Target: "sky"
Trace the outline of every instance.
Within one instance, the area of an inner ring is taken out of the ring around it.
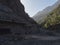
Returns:
[[[41,11],[47,7],[52,5],[58,0],[21,0],[21,1],[25,8],[25,12],[28,13],[29,16],[32,17],[38,12]]]

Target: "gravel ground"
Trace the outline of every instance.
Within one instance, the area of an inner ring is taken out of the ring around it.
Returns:
[[[21,36],[21,39],[18,35],[18,37],[14,36],[0,36],[0,45],[60,45],[60,39],[52,40],[42,40],[41,41],[42,35],[40,39],[38,38],[32,38],[30,35],[30,38],[24,39],[23,40]],[[45,37],[43,38],[47,38],[49,37]],[[27,37],[28,37],[28,36],[27,35]],[[34,37],[34,36],[33,35],[33,37]],[[53,38],[54,38],[54,37],[53,36]]]

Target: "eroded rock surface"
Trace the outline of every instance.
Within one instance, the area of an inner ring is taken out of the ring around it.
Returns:
[[[0,32],[2,33],[0,34],[0,45],[60,45],[60,38],[59,37],[60,35],[56,33],[54,33],[49,31],[45,31],[46,30],[39,27],[39,25],[31,18],[28,15],[27,13],[25,13],[25,11],[24,11],[25,9],[24,9],[24,6],[21,4],[20,0],[0,0]],[[9,32],[9,33],[6,33]],[[27,35],[27,34],[29,34]],[[53,36],[51,37],[51,36]],[[4,30],[5,30],[5,31]],[[3,31],[4,31],[4,32]],[[49,36],[50,36],[50,37]],[[55,37],[56,36],[56,37]],[[57,37],[58,36],[58,37]]]

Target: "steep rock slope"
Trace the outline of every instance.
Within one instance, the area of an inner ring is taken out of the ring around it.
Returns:
[[[45,29],[44,29],[44,32],[43,29],[40,28],[38,25],[33,19],[28,16],[29,15],[24,12],[24,8],[23,5],[20,2],[19,0],[7,0],[7,2],[11,2],[8,4],[5,2],[4,1],[6,1],[6,0],[0,0],[0,1],[3,1],[1,2],[2,4],[0,5],[0,13],[1,15],[0,16],[2,17],[0,18],[0,23],[3,24],[3,25],[0,26],[3,26],[4,25],[4,26],[8,24],[10,25],[11,24],[15,25],[13,26],[14,28],[16,27],[14,27],[16,25],[16,26],[18,25],[21,26],[21,27],[19,27],[22,32],[21,32],[21,34],[17,34],[15,33],[15,34],[7,34],[5,35],[5,34],[4,35],[0,35],[0,45],[60,45],[60,40],[59,39],[60,39],[60,37],[57,37],[58,35],[56,35],[56,33],[54,35],[52,35],[54,33],[49,31],[49,32],[48,31],[45,31]],[[24,31],[25,32],[24,35],[22,35]],[[6,6],[5,4],[7,4]],[[3,8],[1,8],[2,6]],[[22,12],[20,13],[20,11]],[[3,24],[3,23],[5,23],[5,24]],[[38,33],[39,33],[39,36]],[[41,37],[40,34],[41,34]],[[12,2],[14,2],[12,3]],[[19,2],[17,3],[17,2]],[[11,5],[11,4],[13,4]],[[9,9],[7,10],[7,9]],[[2,15],[2,14],[4,14]],[[4,17],[6,17],[4,18]],[[2,22],[4,22],[2,23]],[[8,23],[6,24],[6,23]],[[21,27],[23,27],[21,28]],[[17,29],[16,30],[17,31]],[[40,32],[40,31],[42,31]],[[27,35],[27,34],[29,34]],[[44,34],[42,35],[42,34]],[[43,35],[45,35],[43,36]],[[3,2],[3,3],[2,2]],[[11,3],[11,4],[10,4]],[[24,29],[24,30],[23,29]],[[1,30],[0,30],[1,31]],[[2,31],[3,32],[3,31]],[[49,35],[50,35],[50,36]],[[52,36],[51,35],[52,35]],[[59,35],[60,36],[60,35]],[[55,37],[56,36],[56,37]]]
[[[3,22],[7,22],[12,23],[12,22],[16,24],[16,25],[19,24],[21,26],[19,27],[23,29],[21,29],[20,28],[22,35],[24,31],[24,35],[25,33],[28,34],[34,34],[38,32],[40,31],[38,30],[40,30],[38,25],[33,19],[29,17],[27,13],[25,12],[25,8],[24,7],[21,3],[20,0],[1,0],[0,3],[0,15],[1,19],[0,17],[0,22],[3,21]]]

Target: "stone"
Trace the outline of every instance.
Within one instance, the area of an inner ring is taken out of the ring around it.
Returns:
[[[11,32],[7,34],[11,34],[15,35],[13,34],[21,35],[19,34],[23,35],[27,34],[25,35],[29,34],[33,35],[32,34],[36,35],[34,34],[45,35],[50,35],[50,36],[54,35],[55,37],[56,34],[52,32],[50,34],[50,31],[46,31],[45,29],[40,28],[40,26],[30,17],[28,15],[25,11],[25,9],[21,2],[19,1],[21,0],[0,0],[1,1],[0,4],[0,30],[1,28],[0,32],[2,30],[4,30],[9,29],[7,30]],[[6,33],[7,32],[4,32],[4,36]],[[3,28],[4,28],[5,29],[3,29]],[[3,33],[3,32],[2,31],[2,33]]]
[[[51,39],[51,37],[48,37],[50,35],[51,36],[53,34],[53,31],[51,35],[50,31],[45,31],[46,30],[39,27],[39,25],[31,17],[28,16],[28,14],[24,11],[25,9],[24,9],[24,6],[21,4],[20,0],[0,0],[0,32],[2,33],[0,34],[0,45],[45,45],[46,44],[46,45],[60,45],[60,40],[57,38],[55,39],[55,37],[53,36],[54,40],[48,40],[50,38]],[[43,37],[45,40],[41,40],[42,38],[40,36],[43,36]],[[54,33],[55,36],[57,35]],[[46,38],[45,36],[47,36]],[[37,36],[34,36],[37,35]],[[3,31],[4,31],[4,32]],[[8,33],[7,33],[8,32]],[[30,36],[29,35],[30,35]],[[33,36],[32,36],[33,35]],[[45,38],[44,37],[45,37]],[[26,38],[26,39],[25,39]],[[47,40],[46,40],[47,39]]]
[[[17,34],[15,33],[19,34],[17,33],[22,34],[37,34],[40,30],[38,24],[30,17],[28,15],[25,11],[25,9],[21,2],[19,1],[21,0],[0,0],[1,1],[0,4],[0,20],[1,30],[4,30],[2,28],[11,30],[12,35],[13,34]]]

